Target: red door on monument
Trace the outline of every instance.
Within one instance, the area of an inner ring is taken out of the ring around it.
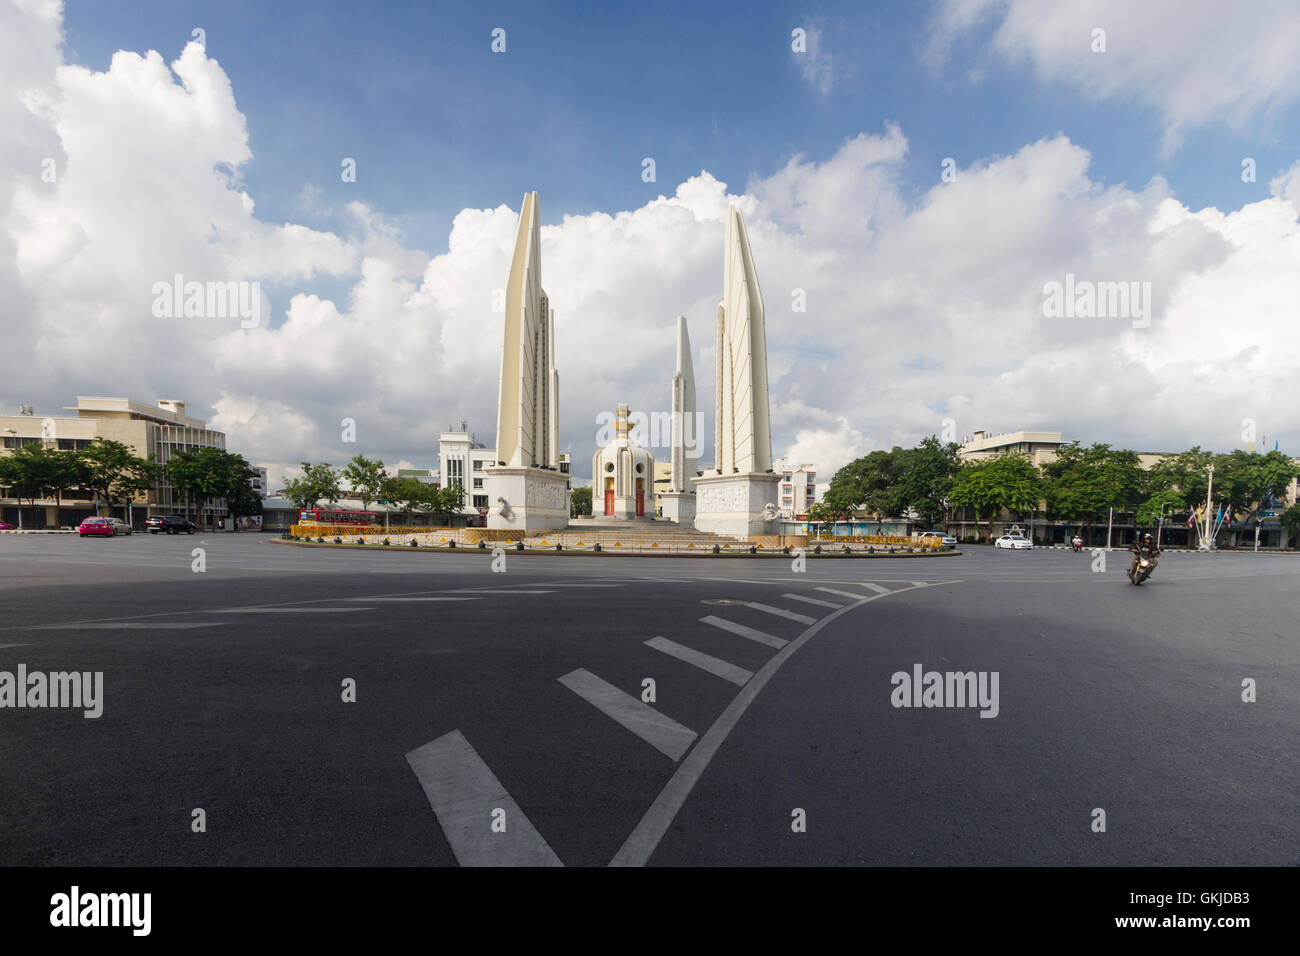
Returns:
[[[605,491],[605,499],[604,514],[607,516],[613,516],[614,512],[614,491],[610,489]]]
[[[636,515],[639,517],[644,515],[644,493],[639,491],[636,494]]]

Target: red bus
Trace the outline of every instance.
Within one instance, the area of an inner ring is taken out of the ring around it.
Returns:
[[[342,510],[315,508],[300,511],[298,524],[307,525],[376,525],[380,523],[380,516],[376,513],[354,510]]]

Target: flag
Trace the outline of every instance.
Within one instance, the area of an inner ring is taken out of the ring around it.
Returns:
[[[1195,514],[1191,513],[1188,518],[1187,525],[1189,529],[1193,527],[1195,523]]]

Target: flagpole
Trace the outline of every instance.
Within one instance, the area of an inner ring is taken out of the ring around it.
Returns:
[[[1209,534],[1210,524],[1213,519],[1212,514],[1212,493],[1214,466],[1212,462],[1208,467],[1208,479],[1206,505],[1204,529],[1202,536],[1202,543],[1207,551],[1213,548],[1213,539],[1207,541]]]

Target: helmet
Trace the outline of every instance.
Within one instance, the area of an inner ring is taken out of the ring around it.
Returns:
[[[1143,535],[1143,539],[1146,540],[1152,540],[1152,535],[1148,532]]]

